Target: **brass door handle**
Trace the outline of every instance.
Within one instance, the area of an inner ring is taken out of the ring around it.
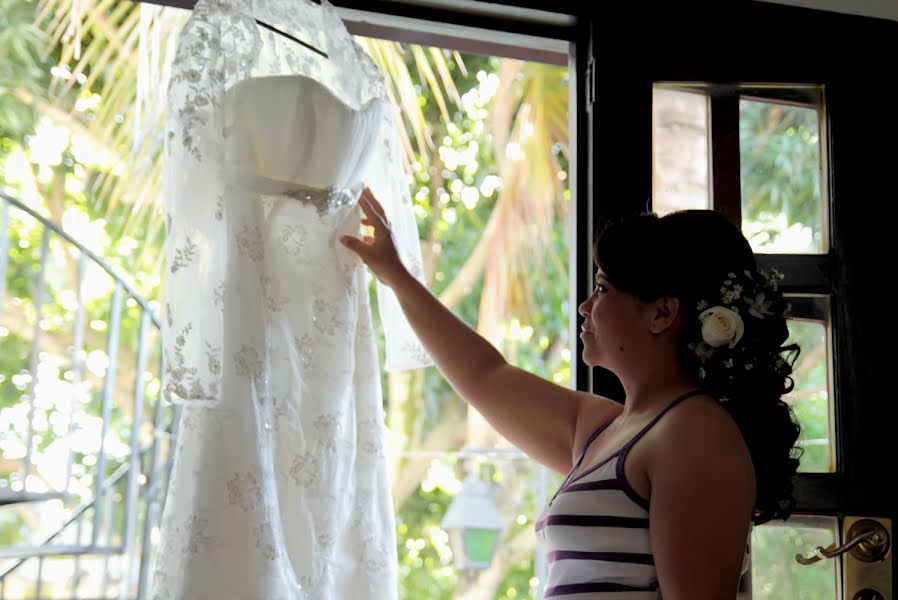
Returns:
[[[796,553],[795,560],[803,565],[810,565],[825,559],[835,558],[849,551],[856,558],[864,562],[874,562],[882,559],[888,552],[890,545],[889,535],[885,528],[877,522],[870,520],[863,520],[852,526],[848,533],[849,541],[837,548],[835,543],[825,548],[818,546],[815,550],[813,555],[806,557]]]

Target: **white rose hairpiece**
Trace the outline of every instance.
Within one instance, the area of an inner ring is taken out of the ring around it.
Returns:
[[[736,349],[747,330],[751,328],[755,320],[761,320],[773,316],[771,299],[778,288],[779,283],[784,276],[776,270],[769,272],[753,272],[746,269],[741,276],[730,272],[720,289],[720,296],[712,301],[700,300],[696,308],[699,312],[698,319],[701,324],[701,333],[702,341],[690,344],[689,348],[694,352],[702,363],[706,363],[719,349]],[[732,357],[724,361],[724,366],[729,369],[733,367]],[[705,370],[700,368],[699,377],[704,379]],[[788,308],[782,316],[787,316]],[[749,370],[751,365],[744,365]]]
[[[716,306],[704,311],[699,315],[699,319],[702,323],[702,337],[705,343],[714,348],[726,345],[730,348],[734,348],[744,334],[744,322],[738,313],[728,308],[721,306]]]

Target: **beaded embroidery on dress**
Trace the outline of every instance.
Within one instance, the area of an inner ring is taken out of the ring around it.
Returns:
[[[382,75],[349,35],[332,5],[301,0],[199,0],[179,39],[169,92],[163,183],[167,215],[166,317],[163,332],[163,394],[183,408],[150,596],[156,600],[330,600],[397,597],[395,530],[384,453],[380,368],[373,333],[367,273],[362,263],[337,241],[342,234],[358,232],[361,217],[355,201],[366,184],[385,205],[403,261],[419,279],[423,273],[418,235],[397,136],[396,114],[386,98]],[[386,370],[418,369],[431,364],[390,290],[377,283],[378,305],[386,339]],[[327,59],[255,23],[257,19],[327,52]]]

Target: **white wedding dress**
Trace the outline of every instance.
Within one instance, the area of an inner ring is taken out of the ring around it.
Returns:
[[[155,563],[151,597],[156,600],[378,600],[397,597],[395,530],[386,469],[380,372],[368,294],[368,274],[361,262],[337,242],[342,233],[359,233],[360,213],[355,201],[366,184],[385,206],[405,263],[421,277],[420,247],[396,131],[396,117],[377,69],[350,38],[332,5],[293,0],[199,1],[180,38],[169,89],[164,184],[167,214],[166,322],[164,329],[164,395],[184,407]],[[419,368],[430,363],[389,289],[378,287],[378,304],[386,335],[387,370]],[[327,52],[327,59],[256,23],[257,19]]]

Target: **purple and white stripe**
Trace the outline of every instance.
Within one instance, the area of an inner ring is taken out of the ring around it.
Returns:
[[[607,422],[591,434],[572,469],[536,525],[536,536],[548,563],[548,576],[544,597],[562,600],[658,600],[660,596],[649,532],[649,503],[635,492],[624,475],[624,464],[631,447],[669,410],[684,400],[701,392],[695,391],[678,398],[664,409],[628,443],[603,461],[574,477],[590,445],[612,421]]]

